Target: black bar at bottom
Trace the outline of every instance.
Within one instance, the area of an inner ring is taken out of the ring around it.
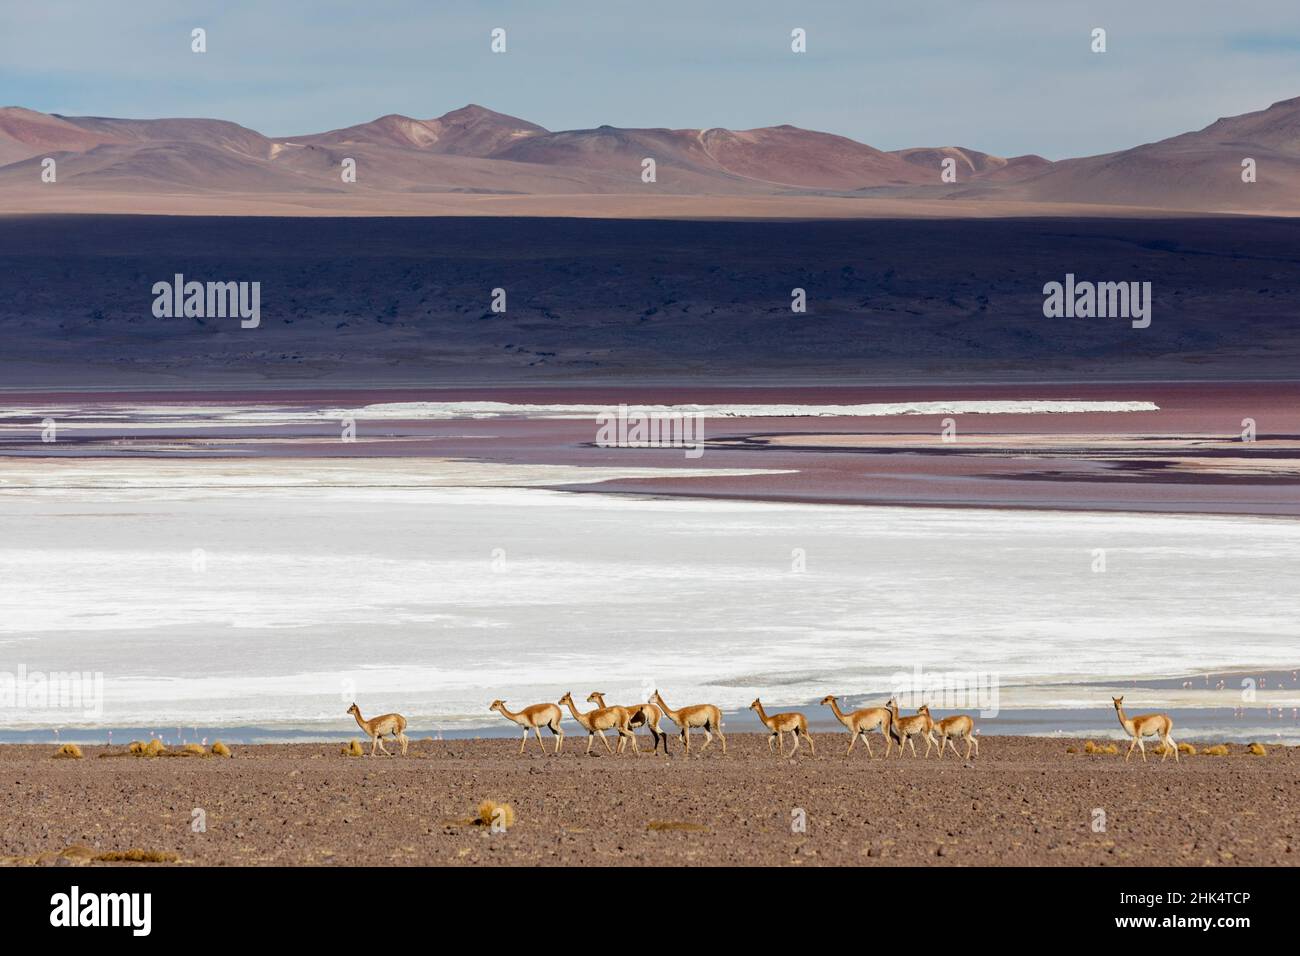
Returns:
[[[703,913],[752,914],[744,922],[757,928],[767,917],[794,918],[812,905],[822,926],[840,922],[860,933],[880,918],[926,936],[963,938],[995,926],[1010,933],[1054,932],[1071,941],[1101,937],[1153,940],[1197,936],[1227,943],[1258,930],[1279,932],[1292,921],[1286,884],[1295,878],[1292,869],[1103,868],[908,869],[547,869],[468,868],[458,869],[43,867],[0,870],[6,938],[11,941],[31,935],[68,938],[184,940],[235,929],[245,939],[290,932],[301,943],[371,939],[411,920],[454,929],[457,922],[487,920],[493,940],[537,932],[538,925],[577,904],[584,932],[596,923],[619,924],[654,898],[655,921],[691,912],[693,925]]]

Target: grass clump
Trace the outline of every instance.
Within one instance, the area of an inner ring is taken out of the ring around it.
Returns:
[[[1201,754],[1208,756],[1226,756],[1230,753],[1227,744],[1219,744],[1213,746],[1204,748]]]
[[[647,825],[647,829],[651,831],[687,831],[691,832],[700,831],[707,831],[708,827],[704,825],[696,823],[683,821],[650,821]]]
[[[1084,753],[1092,755],[1116,755],[1120,752],[1116,744],[1098,744],[1090,740],[1085,743]]]
[[[232,758],[233,754],[229,747],[219,740],[212,744],[211,751],[211,755],[228,758]]]
[[[1184,755],[1197,755],[1197,749],[1189,743],[1179,742],[1177,746],[1179,752]]]
[[[1247,749],[1249,754],[1257,756],[1265,756],[1267,751],[1263,745],[1257,742],[1253,742],[1249,744]]]
[[[83,759],[83,753],[78,745],[71,743],[65,743],[52,755],[56,759]]]
[[[492,800],[484,800],[479,804],[476,816],[473,821],[475,825],[490,827],[496,830],[503,830],[513,826],[516,820],[515,812],[509,803],[499,803]]]
[[[208,754],[201,745],[191,743],[183,746],[180,755],[206,757]]]
[[[143,752],[143,756],[150,757],[155,757],[166,753],[167,749],[160,739],[154,737],[144,747]]]
[[[180,860],[179,854],[167,851],[154,851],[133,848],[123,851],[109,851],[95,855],[93,859],[98,862],[131,862],[154,863],[174,863]]]
[[[341,754],[348,757],[359,757],[364,756],[364,751],[358,740],[354,739],[341,749]]]

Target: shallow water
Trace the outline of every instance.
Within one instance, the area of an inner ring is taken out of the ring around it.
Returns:
[[[1131,712],[1167,707],[1196,711],[1208,731],[1244,725],[1231,711],[1242,688],[1195,679],[1131,689],[1134,679],[1269,669],[1282,674],[1257,690],[1251,708],[1283,707],[1282,716],[1248,723],[1297,736],[1300,693],[1288,670],[1300,663],[1300,602],[1292,583],[1300,558],[1300,524],[1277,519],[890,508],[646,498],[492,486],[529,480],[517,466],[361,459],[331,466],[328,483],[312,482],[313,462],[134,462],[136,477],[95,462],[47,463],[0,488],[0,672],[103,672],[103,710],[3,707],[0,721],[14,732],[50,727],[259,727],[282,733],[347,730],[346,706],[355,698],[365,712],[398,710],[431,732],[507,725],[486,708],[498,696],[516,706],[601,689],[614,700],[643,699],[658,686],[673,706],[707,700],[737,711],[761,694],[769,708],[844,693],[846,705],[901,689],[901,678],[966,675],[997,686],[984,732],[1016,722],[1016,711],[1077,711],[1098,728],[1113,721],[1108,693],[1126,693]]]

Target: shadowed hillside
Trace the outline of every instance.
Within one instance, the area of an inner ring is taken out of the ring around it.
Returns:
[[[369,383],[650,381],[871,383],[905,378],[959,380],[1291,377],[1300,365],[1300,331],[1293,322],[1300,289],[1300,226],[1287,220],[1004,220],[760,223],[507,219],[275,219],[112,217],[0,218],[1,326],[0,385],[191,384],[232,381]],[[1095,281],[1151,281],[1155,305],[1150,329],[1134,329],[1124,319],[1046,319],[1041,287],[1069,273]],[[177,273],[193,280],[261,282],[261,328],[242,330],[235,318],[154,318],[152,285]],[[791,313],[791,289],[807,291],[808,313]],[[490,311],[493,288],[507,290],[506,314]]]

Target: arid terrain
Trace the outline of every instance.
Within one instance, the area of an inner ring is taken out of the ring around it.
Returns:
[[[715,747],[687,758],[674,738],[671,756],[582,756],[583,737],[571,734],[559,758],[531,749],[520,757],[514,739],[414,741],[408,757],[344,758],[337,743],[237,747],[233,759],[102,757],[107,748],[87,746],[83,760],[53,760],[54,745],[0,745],[0,857],[11,863],[41,864],[72,863],[115,851],[146,850],[198,865],[458,864],[971,865],[1288,865],[1300,858],[1300,751],[1280,746],[1254,757],[1235,744],[1228,755],[1127,762],[1120,756],[1083,754],[1080,740],[985,736],[978,759],[869,758],[860,745],[846,757],[844,734],[816,734],[817,754],[783,760],[769,753],[763,735],[733,732],[726,757]],[[504,834],[470,822],[485,798],[510,804],[517,820]],[[206,831],[194,833],[195,810],[205,813]]]
[[[1228,212],[1279,215],[1300,213],[1300,158],[1293,133],[1300,107],[1300,96],[1240,115],[1220,118],[1202,129],[1101,155],[1051,161],[1035,154],[1003,157],[960,145],[916,146],[887,151],[841,136],[787,125],[744,130],[599,127],[558,131],[472,104],[428,120],[393,113],[343,129],[272,137],[230,121],[206,118],[137,119],[49,114],[14,106],[0,108],[0,193],[5,211],[256,215],[562,215],[616,218],[727,218],[1000,215],[1114,215],[1117,207],[1184,213]],[[642,177],[646,160],[655,162],[653,176]]]

